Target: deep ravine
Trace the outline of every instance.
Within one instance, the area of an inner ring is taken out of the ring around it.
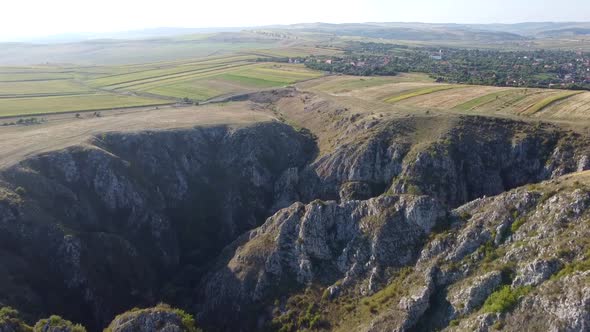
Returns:
[[[491,326],[518,326],[520,321],[535,321],[543,307],[554,315],[538,327],[564,326],[571,331],[588,328],[589,273],[578,265],[587,263],[587,231],[590,176],[582,172],[590,168],[590,143],[586,137],[550,124],[456,115],[433,137],[420,126],[438,119],[407,118],[359,119],[345,114],[330,129],[339,132],[328,149],[320,133],[274,121],[241,127],[217,126],[178,130],[99,135],[87,144],[31,157],[0,174],[0,304],[18,308],[30,323],[54,313],[99,332],[118,314],[137,306],[148,307],[164,301],[196,315],[197,323],[208,331],[321,329],[332,330],[397,331],[447,329],[485,330]],[[504,287],[524,293],[511,308],[488,309],[490,296]],[[566,283],[580,286],[577,292],[555,294],[550,292]]]

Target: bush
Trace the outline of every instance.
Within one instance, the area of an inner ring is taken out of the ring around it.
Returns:
[[[19,315],[18,311],[10,307],[4,307],[0,308],[0,322],[6,319],[17,318]]]
[[[520,298],[524,296],[530,292],[532,288],[529,286],[519,287],[512,289],[509,285],[505,285],[498,290],[491,294],[486,300],[482,308],[483,312],[490,313],[503,313],[507,312],[511,310],[517,305]]]
[[[15,193],[19,195],[20,196],[24,196],[26,194],[26,190],[22,187],[21,188],[20,186],[15,189]]]
[[[65,330],[73,332],[86,332],[86,330],[83,326],[79,324],[75,324],[56,315],[53,315],[47,319],[43,319],[38,322],[34,325],[33,332],[61,331]]]
[[[520,227],[525,223],[526,219],[521,217],[519,218],[518,218],[512,223],[511,228],[511,232],[513,233],[517,232]]]

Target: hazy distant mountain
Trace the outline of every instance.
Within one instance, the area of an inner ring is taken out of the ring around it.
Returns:
[[[520,35],[532,37],[541,37],[550,35],[555,37],[564,34],[571,33],[572,30],[583,29],[578,32],[583,32],[583,34],[589,34],[590,22],[527,22],[529,23],[505,24],[492,24],[470,25],[467,26],[483,29],[490,31],[498,31],[518,34]]]
[[[298,24],[286,26],[275,26],[274,29],[285,29],[321,33],[327,33],[342,36],[355,36],[399,40],[431,41],[436,40],[486,40],[495,41],[500,40],[505,41],[526,39],[526,37],[513,33],[501,31],[492,31],[481,28],[474,28],[466,25],[450,24],[401,23],[359,23],[339,24],[311,23],[309,24]]]
[[[400,40],[431,41],[437,40],[456,41],[464,41],[468,40],[511,41],[523,40],[533,38],[543,38],[550,37],[555,38],[571,36],[590,35],[590,22],[537,22],[510,24],[471,24],[400,22],[372,22],[368,23],[347,23],[341,24],[319,23],[307,23],[287,25],[276,25],[260,27],[231,27],[209,28],[184,28],[162,27],[120,32],[102,33],[71,33],[25,39],[20,42],[39,43],[65,43],[101,39],[125,39],[129,40],[157,38],[204,33],[237,32],[246,29],[292,30],[300,31],[331,34],[339,36],[354,36]]]
[[[120,39],[124,40],[143,39],[178,36],[183,35],[203,33],[234,32],[243,30],[243,28],[230,27],[212,28],[185,28],[162,27],[158,28],[154,28],[119,32],[101,33],[71,33],[40,37],[23,40],[23,42],[38,43],[67,43],[91,40],[104,39]]]

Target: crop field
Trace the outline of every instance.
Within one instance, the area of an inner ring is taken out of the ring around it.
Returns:
[[[515,116],[565,120],[590,119],[590,92],[552,89],[501,87],[434,83],[428,76],[421,74],[409,73],[396,76],[365,77],[341,75],[326,76],[321,78],[296,84],[300,89],[322,94],[342,106],[351,108],[359,112],[397,112],[422,114],[429,111],[484,115]]]
[[[451,109],[466,102],[503,90],[503,88],[484,86],[469,86],[454,85],[450,86],[443,86],[432,88],[434,91],[426,89],[416,91],[416,93],[410,93],[406,95],[399,96],[394,98],[403,98],[404,101],[396,100],[402,103],[407,103],[414,106],[422,108]],[[414,95],[418,92],[418,96]]]
[[[284,86],[322,76],[321,72],[310,70],[301,65],[281,63],[255,62],[259,55],[244,53],[240,54],[220,55],[200,58],[116,66],[53,66],[49,65],[25,67],[0,67],[0,116],[29,115],[59,112],[69,112],[170,104],[174,103],[181,99],[188,98],[193,101],[202,101],[218,96]]]
[[[179,98],[186,97],[193,100],[203,100],[221,95],[242,92],[246,92],[258,89],[285,86],[300,81],[308,80],[321,76],[321,73],[309,70],[301,65],[275,64],[245,64],[222,68],[218,68],[197,72],[184,76],[172,75],[155,79],[144,80],[131,85],[117,88]]]
[[[582,93],[582,91],[568,91],[564,92],[553,94],[547,97],[530,107],[523,111],[522,114],[529,115],[533,115],[551,105],[558,102],[566,99],[577,94]]]
[[[588,119],[590,116],[590,92],[582,92],[556,102],[548,106],[535,114],[533,116],[544,117],[564,118],[577,119]]]
[[[387,84],[402,83],[433,83],[433,80],[425,74],[417,73],[401,73],[400,75],[394,76],[363,77],[343,75],[333,76],[329,76],[322,79],[310,82],[300,83],[299,86],[303,88],[337,95],[348,94],[363,94],[370,93],[367,88],[373,88],[378,91],[386,89],[378,88]]]
[[[53,95],[78,94],[87,93],[91,91],[89,88],[79,83],[72,80],[51,80],[47,81],[32,81],[10,82],[0,82],[0,98],[13,97],[42,96]]]
[[[440,85],[438,86],[434,86],[416,89],[411,89],[411,90],[398,93],[385,99],[385,102],[390,103],[395,103],[404,100],[416,97],[421,96],[432,94],[437,92],[442,91],[460,88],[462,86],[448,85]]]
[[[100,110],[118,108],[155,105],[169,104],[169,101],[158,99],[133,96],[109,94],[92,94],[88,95],[60,96],[43,97],[21,98],[0,98],[0,116],[30,115],[63,112],[69,112],[87,110]]]

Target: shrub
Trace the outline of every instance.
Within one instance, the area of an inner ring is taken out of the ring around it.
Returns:
[[[519,287],[512,289],[509,285],[505,285],[498,290],[492,293],[486,300],[482,308],[483,312],[492,313],[503,313],[507,312],[511,310],[517,305],[520,298],[526,295],[531,291],[532,287],[528,286]]]
[[[42,319],[34,326],[33,331],[36,332],[48,331],[59,330],[67,330],[73,332],[86,332],[86,330],[83,326],[79,324],[75,324],[56,315],[52,315],[47,319]]]
[[[15,318],[17,318],[19,315],[18,311],[10,307],[3,307],[1,308],[0,309],[0,322],[6,319]]]
[[[26,190],[22,187],[21,188],[20,186],[15,189],[15,193],[19,195],[20,196],[22,196],[26,194]]]
[[[511,228],[510,227],[512,233],[513,233],[517,232],[520,227],[525,223],[526,219],[521,217],[519,218],[518,218],[512,223]]]
[[[411,195],[417,195],[415,196],[421,195],[423,194],[421,190],[418,186],[414,185],[409,185],[408,184],[407,193]]]
[[[586,254],[586,256],[584,260],[576,262],[571,263],[567,265],[554,275],[553,275],[551,279],[555,280],[567,275],[573,274],[574,272],[581,271],[586,271],[590,270],[590,249]]]

